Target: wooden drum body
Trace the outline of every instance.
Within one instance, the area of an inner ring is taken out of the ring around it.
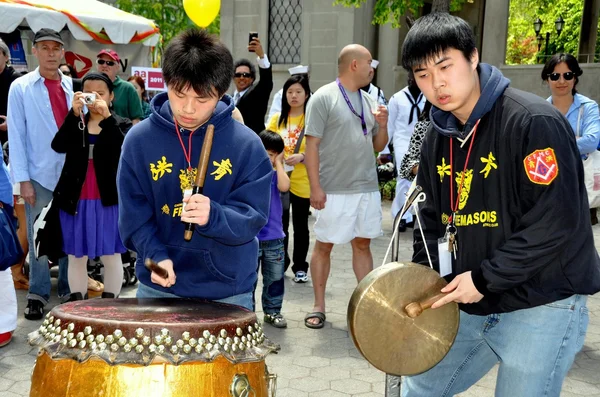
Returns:
[[[126,396],[219,397],[266,397],[275,395],[275,376],[268,373],[265,363],[266,355],[279,348],[265,337],[254,313],[238,306],[209,302],[175,299],[97,299],[69,303],[55,307],[47,316],[39,330],[29,335],[30,343],[41,346],[32,377],[31,396],[57,397],[85,396],[122,397]]]

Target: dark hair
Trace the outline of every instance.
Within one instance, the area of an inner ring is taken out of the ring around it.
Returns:
[[[304,105],[304,112],[306,112],[306,106],[311,94],[308,77],[304,74],[300,74],[291,76],[284,84],[283,88],[282,103],[282,108],[278,122],[278,126],[283,125],[283,127],[287,127],[287,123],[288,117],[291,107],[287,100],[287,91],[292,85],[296,84],[300,84],[306,93],[306,97]]]
[[[411,75],[415,66],[423,65],[430,61],[436,56],[445,52],[449,49],[455,49],[461,51],[466,59],[470,61],[472,56],[476,50],[475,38],[472,29],[467,22],[460,18],[446,13],[432,13],[419,18],[410,29],[404,41],[402,49],[402,65]]]
[[[72,78],[78,78],[78,76],[77,72],[73,66],[74,65],[72,65],[68,63],[62,63],[59,65],[59,69],[63,66],[67,66],[68,70],[69,69],[71,79]]]
[[[85,82],[89,80],[97,81],[101,81],[105,82],[108,88],[110,94],[111,93],[113,92],[114,87],[113,83],[107,74],[98,72],[90,72],[85,75],[82,79],[81,84],[82,89],[83,89]]]
[[[542,80],[547,81],[549,77],[554,71],[555,67],[562,62],[566,63],[568,68],[573,72],[575,77],[575,81],[574,86],[572,90],[572,95],[575,95],[577,92],[576,87],[579,81],[578,77],[584,74],[577,60],[573,55],[565,53],[560,53],[554,55],[547,61],[542,70],[541,75]]]
[[[145,83],[143,79],[138,75],[133,75],[129,77],[127,81],[134,81],[139,85],[142,90],[142,100],[147,100],[147,92],[145,87]]]
[[[213,97],[216,89],[217,97],[221,97],[228,89],[233,75],[233,59],[229,50],[214,36],[203,30],[195,28],[191,28],[174,37],[169,44],[164,52],[162,70],[164,79],[168,87],[180,92],[187,89],[192,88],[200,97]]]
[[[278,133],[268,130],[263,130],[259,135],[266,150],[270,150],[274,151],[279,154],[284,150],[285,145],[282,137]]]
[[[240,65],[241,66],[247,66],[249,69],[251,76],[251,77],[254,82],[256,75],[256,70],[253,64],[247,59],[239,59],[239,60],[235,62],[234,69],[234,73]]]

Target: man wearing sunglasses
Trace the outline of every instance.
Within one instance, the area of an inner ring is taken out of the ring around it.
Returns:
[[[120,116],[131,120],[133,124],[138,123],[143,116],[142,104],[135,89],[131,83],[121,79],[118,75],[120,67],[120,57],[116,51],[109,49],[102,49],[97,56],[97,70],[108,75],[113,82],[114,88],[114,98],[112,102],[112,107],[115,113]]]
[[[265,117],[270,96],[273,87],[272,68],[267,56],[263,49],[259,39],[257,37],[252,40],[248,46],[248,50],[257,54],[257,60],[259,67],[260,81],[255,85],[256,70],[253,64],[247,59],[241,59],[235,62],[234,80],[235,88],[233,96],[235,105],[242,114],[245,124],[258,134],[265,128]]]

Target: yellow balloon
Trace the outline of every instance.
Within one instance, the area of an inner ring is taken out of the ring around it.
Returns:
[[[219,13],[220,7],[220,0],[183,0],[183,6],[186,13],[191,20],[197,25],[201,27],[207,27],[216,17]]]

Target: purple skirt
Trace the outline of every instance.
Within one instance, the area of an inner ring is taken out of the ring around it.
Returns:
[[[118,205],[106,207],[102,205],[100,199],[80,199],[77,208],[77,214],[73,216],[61,210],[60,211],[60,219],[63,237],[63,249],[66,254],[78,257],[88,256],[89,258],[93,258],[105,255],[110,255],[127,252],[121,240],[118,229]]]

